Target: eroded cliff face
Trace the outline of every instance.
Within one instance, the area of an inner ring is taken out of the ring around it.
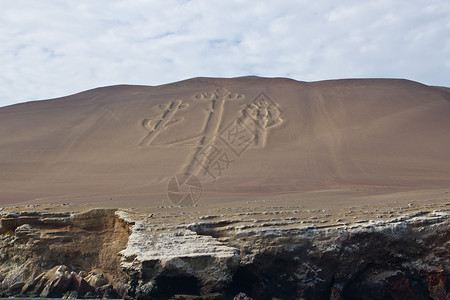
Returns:
[[[39,297],[61,297],[67,292],[76,291],[80,297],[99,297],[106,296],[115,297],[124,292],[121,290],[126,277],[120,267],[120,259],[116,254],[125,247],[128,239],[128,226],[115,216],[115,210],[107,209],[94,209],[84,213],[62,212],[48,212],[26,211],[11,213],[3,213],[0,222],[0,293],[6,296],[13,295],[19,295]]]
[[[179,213],[147,213],[134,210],[93,210],[83,213],[39,213],[35,212],[3,213],[1,220],[1,290],[4,295],[29,295],[45,297],[59,297],[69,291],[77,291],[79,297],[100,296],[135,298],[166,299],[179,295],[208,295],[212,298],[232,298],[241,292],[254,299],[406,299],[450,299],[450,209],[447,203],[418,208],[382,213],[378,219],[355,219],[351,223],[341,215],[322,210],[309,211],[309,215],[295,210],[275,208],[270,211],[226,211],[221,214]]]

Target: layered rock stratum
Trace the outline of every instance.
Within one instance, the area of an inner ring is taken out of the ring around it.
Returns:
[[[55,207],[45,207],[33,212],[21,207],[3,209],[1,219],[0,268],[2,276],[0,290],[3,295],[58,297],[70,293],[83,297],[118,297],[148,299],[166,299],[184,296],[199,299],[230,299],[242,292],[255,299],[449,299],[449,285],[450,207],[447,197],[439,200],[413,201],[369,209],[358,207],[350,209],[303,209],[298,206],[274,206],[274,202],[264,202],[232,209],[219,208],[197,209],[199,207],[159,207],[151,209],[96,209],[85,211],[51,212]]]
[[[0,211],[0,295],[4,296],[154,299],[448,299],[450,295],[450,134],[450,92],[449,88],[428,86],[406,80],[358,79],[306,83],[280,78],[245,77],[230,79],[197,78],[157,87],[119,86],[101,88],[62,98],[21,104],[0,108],[0,204],[4,207]]]

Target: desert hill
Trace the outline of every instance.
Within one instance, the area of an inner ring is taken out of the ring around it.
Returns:
[[[230,79],[197,78],[160,86],[115,86],[100,88],[61,98],[20,104],[0,108],[0,205],[24,202],[113,202],[125,205],[132,202],[157,203],[167,200],[167,190],[176,174],[195,174],[203,188],[203,197],[243,199],[263,195],[293,194],[308,191],[346,188],[384,190],[406,190],[450,187],[450,88],[434,87],[406,80],[380,79],[356,79],[315,82],[302,82],[280,78],[243,77]]]

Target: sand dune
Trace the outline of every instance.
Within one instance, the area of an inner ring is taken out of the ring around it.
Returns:
[[[299,193],[307,191],[345,188],[379,190],[403,190],[441,188],[450,187],[450,88],[432,87],[405,80],[367,79],[338,80],[307,83],[286,79],[272,79],[252,77],[229,79],[196,78],[162,86],[115,86],[99,88],[63,98],[32,102],[0,108],[0,205],[24,202],[116,202],[126,206],[127,201],[153,204],[167,202],[167,186],[176,174],[193,173],[203,185],[202,199],[244,199],[249,197]]]

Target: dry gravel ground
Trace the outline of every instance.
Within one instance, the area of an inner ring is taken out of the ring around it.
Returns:
[[[286,228],[311,224],[325,228],[344,224],[349,225],[370,221],[384,221],[423,211],[443,210],[450,209],[450,188],[444,189],[419,190],[407,192],[398,192],[382,193],[378,191],[356,189],[316,191],[303,193],[256,197],[252,199],[248,197],[244,200],[238,198],[232,199],[219,198],[211,199],[202,199],[194,206],[181,206],[173,205],[169,199],[164,199],[159,203],[141,201],[122,203],[118,203],[113,201],[96,203],[32,204],[4,207],[2,211],[25,211],[30,210],[56,212],[81,212],[96,208],[118,208],[133,213],[150,216],[152,224],[159,224],[161,229],[192,222],[211,220],[217,221],[224,220],[245,224],[250,223],[265,223],[268,227],[272,221],[274,228]]]

